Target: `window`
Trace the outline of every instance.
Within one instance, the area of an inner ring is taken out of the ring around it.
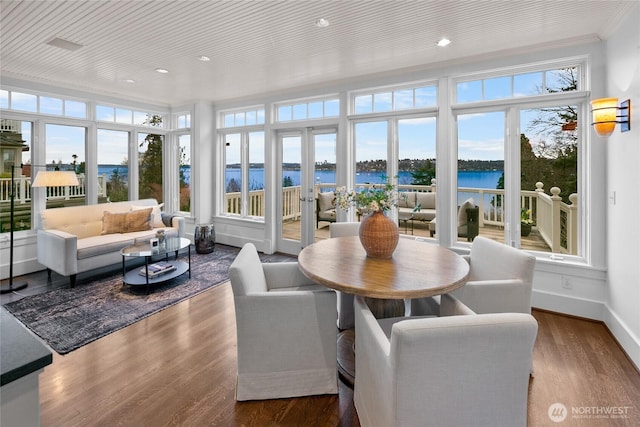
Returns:
[[[551,93],[575,91],[579,89],[581,83],[579,78],[580,66],[570,66],[565,68],[557,68],[534,72],[508,75],[475,80],[459,81],[456,86],[456,99],[459,104],[517,97],[538,95]]]
[[[334,98],[328,99],[318,99],[307,101],[292,102],[279,104],[276,106],[277,118],[277,122],[302,121],[312,119],[335,117],[339,116],[339,99]]]
[[[357,93],[353,95],[353,114],[364,114],[406,110],[432,107],[436,107],[436,98],[437,92],[435,86],[421,86],[419,87],[403,87],[396,89],[392,89],[377,91],[373,91],[366,93]]]
[[[579,228],[578,181],[578,159],[579,155],[577,126],[579,107],[575,105],[554,104],[543,108],[524,109],[520,111],[520,121],[522,132],[520,136],[520,174],[521,200],[520,204],[521,246],[527,249],[577,255],[579,246],[578,232]],[[559,227],[555,227],[554,218],[559,222]]]
[[[377,121],[375,122],[366,122],[356,123],[354,128],[355,132],[356,162],[355,169],[355,181],[356,186],[364,184],[379,184],[388,176],[387,161],[387,148],[388,144],[387,137],[387,121]]]
[[[10,212],[11,183],[12,168],[15,182],[14,193],[14,206],[15,224],[14,231],[26,230],[31,229],[32,222],[31,195],[31,178],[36,171],[32,171],[31,162],[32,136],[33,122],[14,120],[2,118],[0,122],[0,135],[2,135],[2,142],[0,146],[0,153],[2,160],[0,167],[0,210],[3,214],[0,218],[0,233],[11,232],[9,211]]]
[[[178,136],[179,164],[179,187],[180,196],[179,198],[180,202],[179,210],[183,212],[191,212],[191,136],[188,134]]]
[[[225,190],[224,213],[237,215],[245,217],[264,218],[265,201],[264,180],[265,180],[264,169],[265,149],[264,132],[260,131],[252,132],[247,132],[225,134],[223,138],[225,146]]]
[[[183,129],[190,128],[191,126],[191,114],[189,113],[182,113],[176,115],[177,123],[177,129]]]
[[[85,127],[62,125],[49,123],[45,125],[45,151],[47,159],[47,170],[55,170],[74,171],[77,175],[79,183],[79,187],[47,187],[46,192],[47,208],[62,207],[71,199],[84,199],[83,201],[86,205],[86,194],[85,153],[87,129]]]
[[[430,223],[435,216],[436,206],[435,187],[436,177],[436,117],[421,117],[419,118],[406,118],[397,120],[398,160],[398,166],[397,170],[399,191],[398,204],[400,208],[398,215],[401,233],[410,234],[418,234],[422,236],[431,236]]]
[[[221,113],[222,127],[227,128],[245,126],[260,125],[264,124],[264,108],[257,108],[255,109],[250,109],[241,111],[229,112],[225,112]]]
[[[98,178],[98,203],[125,201],[129,200],[129,161],[128,157],[129,147],[129,132],[103,129],[97,129],[97,136]]]
[[[0,108],[12,110],[77,118],[86,119],[86,103],[84,102],[49,96],[31,94],[5,90],[0,90]]]
[[[505,113],[501,111],[487,111],[478,113],[462,114],[457,117],[458,131],[457,196],[455,209],[456,221],[456,232],[458,241],[466,242],[476,236],[476,230],[469,226],[467,219],[474,213],[468,210],[478,208],[479,234],[492,239],[504,242],[505,202],[504,179],[505,147]]]
[[[139,199],[154,198],[160,203],[164,202],[163,191],[163,146],[164,139],[163,135],[151,133],[138,133],[138,149],[139,195]],[[148,126],[162,127],[162,117],[157,115],[147,116],[147,118],[144,123]]]
[[[155,112],[146,112],[136,111],[131,109],[98,104],[96,107],[96,120],[101,122],[118,123],[118,124],[144,126],[164,127],[164,118],[162,114]],[[149,122],[148,117],[157,117],[159,120]]]

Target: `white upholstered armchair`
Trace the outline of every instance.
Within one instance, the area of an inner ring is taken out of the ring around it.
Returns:
[[[493,313],[510,312],[531,313],[531,301],[532,285],[536,260],[534,256],[526,252],[486,238],[479,236],[472,242],[470,255],[464,257],[470,263],[470,273],[466,284],[452,293],[457,298],[477,313]]]
[[[238,365],[236,399],[242,401],[337,393],[336,302],[335,292],[312,282],[301,273],[296,262],[262,263],[254,245],[247,242],[229,268],[229,275],[233,291],[236,315]]]
[[[508,313],[476,315],[453,297],[443,294],[441,306],[441,317],[376,319],[360,296],[355,298],[356,350],[356,375],[354,391],[354,403],[362,426],[421,426],[526,426],[529,373],[538,324],[530,314]]]
[[[342,330],[354,328],[354,312],[353,307],[354,295],[337,291],[338,328]],[[359,222],[337,222],[330,224],[329,230],[330,238],[354,236],[358,236],[360,224]]]

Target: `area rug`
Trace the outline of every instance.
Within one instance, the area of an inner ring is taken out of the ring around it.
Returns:
[[[154,286],[149,294],[141,287],[131,288],[123,285],[121,272],[84,283],[78,283],[75,288],[61,288],[44,293],[25,297],[17,301],[5,304],[4,307],[31,330],[40,337],[53,349],[60,354],[65,354],[93,341],[109,334],[222,283],[228,280],[228,268],[239,252],[238,248],[216,244],[213,254],[196,254],[192,247],[191,254],[191,279],[186,273],[165,283]],[[180,259],[186,259],[186,254],[180,253]],[[267,261],[268,256],[263,256],[263,260]]]

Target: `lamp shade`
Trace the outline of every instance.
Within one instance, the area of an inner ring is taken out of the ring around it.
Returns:
[[[617,106],[618,98],[603,98],[591,101],[594,129],[599,136],[607,137],[613,133],[616,123],[618,107]]]
[[[79,182],[74,171],[41,171],[36,176],[32,184],[32,187],[47,187],[70,186],[78,186]]]

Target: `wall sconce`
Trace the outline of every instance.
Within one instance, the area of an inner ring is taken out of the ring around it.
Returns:
[[[630,130],[630,111],[631,105],[629,100],[622,102],[618,108],[618,98],[604,98],[591,101],[593,118],[593,123],[594,129],[599,136],[606,137],[611,135],[615,128],[616,123],[621,123],[621,132],[625,132]],[[621,115],[617,115],[619,110]]]

